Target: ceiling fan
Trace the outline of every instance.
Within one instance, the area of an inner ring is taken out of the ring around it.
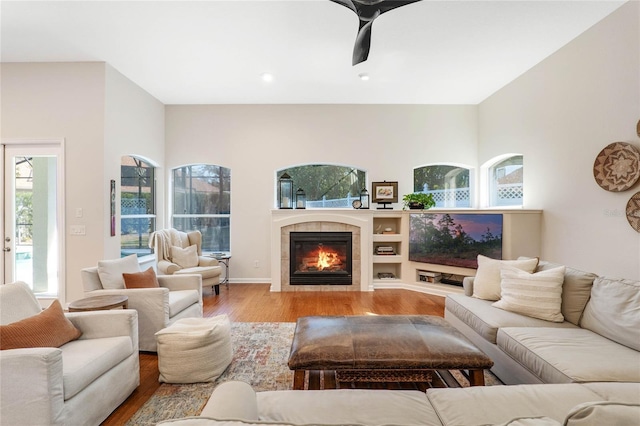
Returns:
[[[352,65],[356,65],[367,60],[370,51],[371,33],[373,21],[379,16],[384,13],[399,7],[416,2],[421,0],[330,0],[346,7],[355,12],[359,19],[359,28],[354,47],[353,54]]]

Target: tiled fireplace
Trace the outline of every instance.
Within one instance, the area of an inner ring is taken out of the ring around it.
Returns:
[[[290,232],[289,236],[290,242],[289,258],[290,258],[289,285],[352,285],[352,232],[322,232]]]
[[[362,278],[369,275],[369,250],[361,250],[369,245],[370,214],[365,212],[336,210],[319,212],[311,210],[273,210],[272,215],[272,291],[370,291],[368,280]]]

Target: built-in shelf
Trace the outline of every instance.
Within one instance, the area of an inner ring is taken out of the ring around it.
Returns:
[[[373,279],[373,281],[374,285],[378,285],[378,287],[381,287],[385,285],[392,285],[396,286],[403,283],[404,282],[400,279],[394,278],[396,279]]]
[[[375,234],[374,233],[373,238],[374,243],[377,242],[401,242],[402,240],[402,235],[400,234]]]
[[[402,213],[398,211],[390,212],[374,212],[372,221],[373,235],[372,239],[373,243],[372,268],[372,281],[374,285],[385,285],[402,283],[402,265],[404,249],[403,245],[404,237],[402,233]],[[384,247],[392,247],[394,255],[378,255],[376,249],[381,246]],[[394,278],[379,279],[379,273],[388,273],[392,274]]]
[[[402,261],[402,256],[398,255],[373,255],[373,262],[374,264],[379,263],[401,263]]]

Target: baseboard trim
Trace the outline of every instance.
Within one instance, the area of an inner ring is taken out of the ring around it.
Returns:
[[[372,291],[386,289],[401,289],[439,296],[444,297],[450,294],[456,294],[463,293],[463,288],[441,284],[407,283],[399,281],[380,282],[376,281],[372,286],[369,286],[369,291]],[[270,278],[232,278],[229,284],[272,284]],[[270,291],[274,291],[272,287]]]

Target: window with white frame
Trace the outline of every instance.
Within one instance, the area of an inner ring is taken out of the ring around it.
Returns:
[[[206,252],[230,252],[230,222],[231,172],[229,168],[210,164],[195,164],[172,169],[172,186],[173,190],[172,205],[172,216],[171,221],[173,228],[185,232],[198,229],[202,234],[202,250]]]
[[[508,206],[523,206],[523,155],[513,155],[506,158],[501,159],[488,169],[489,195],[489,205],[493,207]]]
[[[436,203],[435,207],[450,208],[466,208],[471,207],[471,200],[470,169],[462,166],[442,164],[435,164],[414,168],[414,192],[418,192],[430,194],[433,196]]]
[[[276,179],[286,172],[293,179],[294,192],[299,188],[305,192],[307,202],[306,208],[352,208],[352,202],[360,197],[360,192],[366,188],[366,172],[355,167],[325,164],[309,164],[278,170],[276,174]]]
[[[153,253],[148,244],[150,235],[155,231],[156,221],[155,176],[155,167],[144,160],[133,156],[124,156],[121,160],[121,180],[120,184],[121,192],[121,257],[136,253],[138,257]]]

